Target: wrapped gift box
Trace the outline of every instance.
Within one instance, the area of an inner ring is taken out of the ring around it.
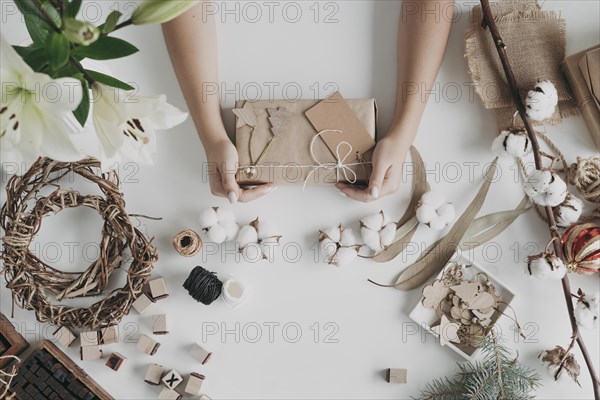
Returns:
[[[272,182],[276,184],[328,184],[343,181],[359,184],[366,184],[371,171],[370,160],[375,141],[377,122],[377,107],[374,99],[352,99],[346,100],[337,92],[322,101],[308,100],[291,101],[281,100],[238,101],[234,110],[236,117],[236,146],[239,158],[239,168],[236,179],[240,185],[249,186]]]
[[[595,143],[597,148],[600,149],[600,44],[591,48],[572,55],[566,58],[563,64],[564,70],[573,91],[582,115]]]

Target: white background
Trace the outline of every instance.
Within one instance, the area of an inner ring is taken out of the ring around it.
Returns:
[[[159,163],[153,167],[124,164],[119,165],[129,212],[164,217],[161,222],[141,221],[142,227],[154,236],[161,255],[154,274],[166,277],[171,294],[142,318],[134,312],[121,323],[122,337],[129,342],[104,347],[105,355],[117,350],[129,359],[117,374],[98,361],[77,363],[118,399],[154,399],[158,390],[142,382],[147,363],[156,362],[185,374],[195,371],[206,374],[205,393],[216,399],[405,399],[415,395],[432,378],[455,374],[460,357],[420,329],[415,333],[407,315],[420,298],[420,290],[402,292],[367,284],[366,278],[388,283],[418,255],[415,248],[386,265],[362,260],[340,270],[313,261],[317,230],[340,223],[355,227],[358,219],[383,209],[395,219],[403,213],[411,193],[409,177],[398,194],[367,205],[341,197],[333,187],[312,187],[302,193],[300,186],[283,187],[257,202],[232,207],[240,222],[248,222],[257,216],[278,224],[285,243],[298,243],[304,252],[298,262],[289,262],[279,253],[273,263],[236,262],[233,254],[200,255],[190,260],[178,256],[171,246],[171,237],[182,228],[198,229],[197,214],[206,206],[226,206],[226,201],[212,197],[202,172],[205,157],[190,118],[178,128],[159,134]],[[286,2],[276,4],[273,22],[269,21],[267,5],[258,1],[263,15],[257,23],[249,23],[255,12],[238,3],[238,14],[220,14],[219,39],[221,79],[229,91],[224,106],[228,127],[232,126],[231,106],[236,98],[256,95],[252,88],[261,87],[263,99],[269,96],[268,87],[275,81],[275,97],[284,97],[284,84],[299,85],[303,98],[314,98],[317,86],[322,97],[331,91],[327,84],[333,81],[346,97],[376,97],[380,110],[380,135],[389,124],[394,103],[396,38],[400,1],[340,1],[316,4],[321,13],[315,23],[314,2],[299,1],[302,17],[298,23],[287,22],[283,17],[294,18],[293,8],[282,14]],[[446,193],[461,213],[479,188],[484,165],[493,159],[489,148],[496,131],[493,117],[471,92],[464,53],[464,36],[473,2],[459,3],[435,94],[430,99],[415,143],[429,166],[431,186]],[[544,224],[531,212],[521,217],[491,245],[475,250],[471,257],[511,286],[518,296],[514,307],[530,341],[517,340],[504,322],[505,341],[519,352],[520,359],[544,373],[536,357],[542,350],[569,343],[570,329],[560,282],[539,282],[526,277],[523,259],[549,238]],[[108,63],[121,79],[139,85],[141,94],[166,93],[171,103],[187,110],[174,75],[159,26],[129,28],[119,34],[140,48],[138,55]],[[96,242],[102,223],[91,211],[77,210],[47,218],[36,242],[40,251],[62,268],[75,270],[86,265],[83,254],[86,244]],[[208,307],[195,302],[180,286],[194,265],[202,265],[224,277],[232,273],[252,290],[246,305],[234,310],[219,301]],[[546,1],[543,8],[560,10],[567,23],[567,54],[582,50],[599,42],[599,3],[595,1]],[[571,161],[596,152],[582,119],[577,116],[547,131]],[[492,186],[482,214],[516,207],[523,195],[512,165],[506,161],[501,165],[502,179]],[[579,351],[575,354],[582,365],[581,388],[568,380],[555,384],[546,376],[537,394],[540,399],[592,399],[591,384]],[[159,339],[162,344],[154,358],[138,352],[132,342],[141,333],[151,334],[150,314],[168,312],[172,333]],[[13,44],[24,42],[28,36],[10,1],[2,1],[2,34]],[[31,342],[50,336],[52,328],[36,323],[34,312],[17,309],[14,321]],[[202,341],[207,326],[219,328],[218,334],[207,336],[206,345],[215,355],[206,367],[195,363],[186,351],[193,341]],[[98,6],[106,17],[109,8],[131,12],[134,2],[102,1],[86,6],[86,17],[99,23]],[[408,385],[386,384],[383,371],[389,368],[408,368]],[[596,365],[600,368],[597,330],[582,332]],[[598,290],[598,276],[571,278],[573,289]],[[422,226],[413,240],[423,247],[439,237]],[[10,316],[10,292],[2,286],[1,311]],[[303,330],[298,343],[290,343],[296,334],[292,327],[284,334],[281,327],[290,323]],[[334,10],[336,23],[324,23],[325,16]],[[268,323],[278,323],[270,344]],[[257,325],[262,327],[262,336],[253,344]],[[69,258],[67,242],[78,242]],[[324,339],[336,327],[333,344]],[[76,359],[76,344],[67,353]],[[474,165],[475,176],[469,177],[469,165]],[[315,344],[315,322],[320,334]],[[236,7],[234,2],[227,2],[228,10]],[[296,97],[293,85],[287,95]],[[462,91],[456,100],[456,86]],[[223,328],[231,331],[222,337]]]

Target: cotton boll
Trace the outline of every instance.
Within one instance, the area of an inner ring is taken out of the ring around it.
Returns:
[[[567,194],[565,199],[560,205],[553,207],[553,211],[558,227],[567,227],[576,223],[579,219],[582,213],[583,207],[583,202],[579,199],[571,194]]]
[[[528,259],[528,271],[530,275],[542,280],[559,280],[563,278],[567,272],[567,269],[562,260],[553,254],[551,253],[542,253],[537,255],[531,256]]]
[[[339,242],[341,238],[341,229],[338,227],[333,227],[320,231],[327,237],[331,240],[335,242]]]
[[[220,226],[225,230],[226,234],[226,239],[227,241],[234,240],[238,232],[239,232],[239,228],[238,224],[234,221],[225,221],[223,222],[219,222],[218,226]]]
[[[432,206],[425,204],[423,204],[416,209],[416,216],[419,222],[423,223],[424,224],[428,224],[433,220],[437,218],[437,216],[436,209]]]
[[[455,220],[456,214],[454,206],[450,203],[446,203],[441,206],[437,209],[437,214],[445,221],[446,225],[447,225]]]
[[[430,221],[429,226],[431,229],[438,230],[443,230],[447,225],[446,221],[442,218],[441,217],[437,217]]]
[[[221,224],[216,224],[208,229],[207,234],[209,241],[219,244],[224,242],[227,238],[227,233],[226,231]]]
[[[361,229],[361,233],[362,239],[366,246],[372,250],[377,252],[382,250],[381,243],[381,237],[379,232],[369,229],[363,226]]]
[[[237,241],[241,250],[243,248],[251,243],[258,243],[258,236],[257,231],[252,225],[246,225],[239,229],[237,237]]]
[[[384,215],[383,211],[378,212],[380,213],[361,219],[360,222],[361,226],[364,226],[374,231],[379,231],[383,225],[384,223]]]
[[[429,191],[425,193],[424,193],[420,200],[420,203],[425,205],[429,205],[436,209],[446,202],[445,196],[442,193],[433,191]]]
[[[586,328],[598,328],[600,315],[600,293],[593,296],[582,294],[580,299],[579,299],[574,311],[575,317],[579,325],[580,325]]]
[[[527,110],[527,116],[534,120],[543,120],[549,118],[554,114],[558,101],[558,94],[556,89],[552,83],[546,80],[536,83],[534,90],[529,91],[527,96],[525,99],[525,103]]]
[[[492,145],[492,152],[497,155],[502,156],[510,156],[506,149],[505,142],[510,133],[509,131],[504,130],[500,132],[500,134],[493,140]]]
[[[532,198],[538,194],[542,193],[546,193],[549,185],[552,180],[552,172],[545,170],[536,170],[529,175],[528,175],[525,181],[524,185],[524,189],[527,195]]]
[[[397,228],[397,227],[396,223],[388,223],[379,233],[381,245],[386,248],[394,241],[395,235]]]
[[[354,248],[350,247],[340,247],[329,263],[337,267],[341,267],[347,265],[356,259],[358,254]]]
[[[552,174],[553,178],[549,184],[546,193],[546,205],[553,207],[557,206],[562,203],[565,199],[567,195],[567,186],[563,179],[556,174]]]
[[[261,221],[256,224],[256,228],[258,233],[258,238],[260,239],[264,239],[275,236],[278,236],[277,231],[277,230],[274,225],[270,224],[269,222]]]
[[[235,222],[235,217],[233,213],[229,210],[219,207],[216,211],[216,216],[218,221],[221,222]]]
[[[199,219],[200,225],[202,229],[205,229],[209,228],[214,225],[218,222],[217,214],[214,208],[210,208],[203,210],[200,214]]]
[[[343,228],[345,229],[341,229],[341,235],[339,243],[342,246],[352,246],[356,244],[356,238],[353,230],[348,228]]]
[[[526,131],[520,130],[511,131],[503,130],[492,143],[492,151],[496,154],[503,157],[516,157],[520,158],[529,154],[532,150],[531,144],[527,135]]]
[[[320,246],[322,253],[326,256],[324,257],[329,257],[333,256],[336,252],[338,248],[338,247],[337,243],[332,240],[328,238],[323,238],[320,242]]]

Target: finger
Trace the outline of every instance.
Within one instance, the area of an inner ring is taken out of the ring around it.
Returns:
[[[216,196],[222,197],[226,197],[227,196],[224,188],[223,187],[222,180],[219,173],[211,173],[209,176],[209,183],[211,191],[212,194]]]
[[[383,181],[381,189],[380,197],[396,193],[399,188],[401,178],[401,174],[402,170],[400,166],[392,165],[388,170]]]
[[[272,191],[276,187],[271,183],[260,185],[254,188],[250,189],[241,190],[241,193],[239,199],[240,202],[245,203],[255,200]]]
[[[370,202],[376,199],[369,193],[368,189],[361,189],[357,188],[345,183],[339,183],[335,185],[339,189],[341,193],[350,198],[359,201],[366,202]]]
[[[236,203],[239,199],[242,191],[236,181],[235,177],[235,173],[227,171],[225,173],[221,173],[222,183],[223,188],[225,193],[229,200],[232,204]]]
[[[373,170],[370,177],[369,181],[369,185],[367,191],[375,200],[382,195],[382,188],[384,181],[387,172],[391,165],[387,164],[379,163],[375,162],[373,165]]]

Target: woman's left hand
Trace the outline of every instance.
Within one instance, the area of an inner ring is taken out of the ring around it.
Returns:
[[[364,202],[370,202],[387,195],[395,193],[399,188],[402,176],[402,167],[411,144],[397,132],[389,132],[386,136],[378,142],[373,153],[372,160],[372,172],[369,181],[369,186],[363,190],[346,183],[337,183],[336,186],[344,195],[353,199]]]

